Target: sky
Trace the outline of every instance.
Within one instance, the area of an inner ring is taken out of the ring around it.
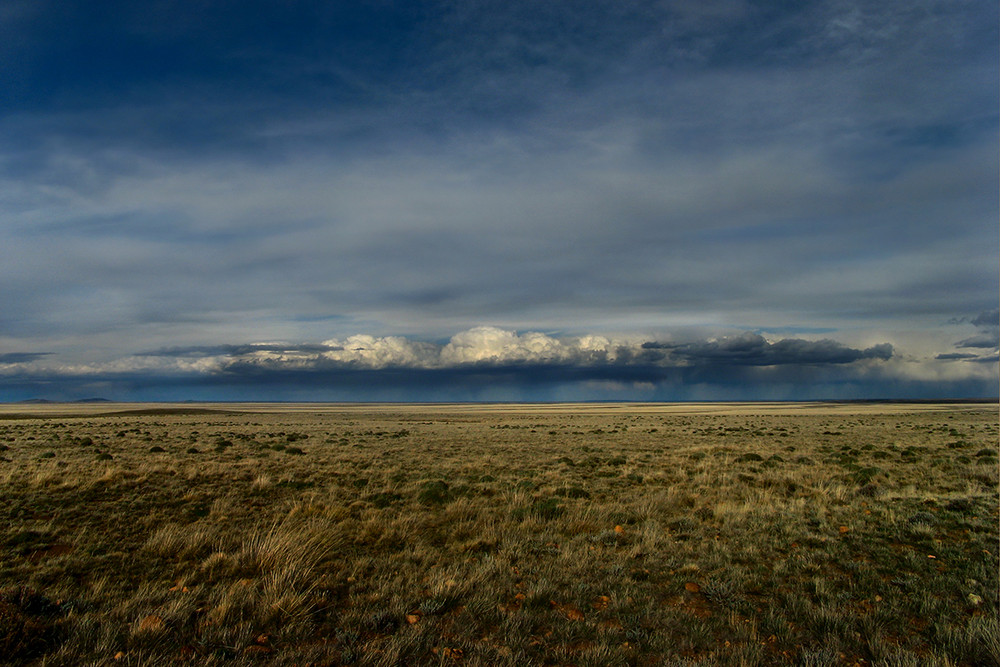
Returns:
[[[1000,18],[995,0],[805,1],[680,0],[671,2],[473,0],[336,2],[5,0],[0,6],[0,402],[32,399],[381,401],[778,400],[995,397],[998,392]]]

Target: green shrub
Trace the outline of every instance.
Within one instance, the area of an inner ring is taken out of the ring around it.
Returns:
[[[452,495],[449,489],[449,485],[441,479],[424,483],[418,493],[417,500],[426,505],[441,504],[445,504],[452,499]]]
[[[380,492],[368,496],[367,499],[374,504],[376,508],[383,509],[388,507],[394,503],[401,501],[404,498],[399,494],[392,492]]]
[[[884,472],[880,468],[873,466],[862,468],[853,473],[853,478],[854,482],[860,485],[865,485],[869,483],[877,476]]]
[[[945,505],[945,509],[948,511],[964,514],[972,514],[975,510],[975,504],[973,500],[966,498],[958,498],[952,500]]]
[[[546,498],[548,499],[537,500],[528,507],[515,510],[513,514],[514,518],[520,520],[531,517],[547,520],[555,519],[561,516],[565,513],[565,508],[560,505],[557,499],[553,498]]]

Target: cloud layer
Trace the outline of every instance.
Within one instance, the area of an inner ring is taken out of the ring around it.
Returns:
[[[743,382],[781,370],[926,362],[922,378],[988,364],[996,346],[995,313],[998,278],[998,6],[986,0],[836,1],[774,4],[741,1],[540,3],[523,0],[331,3],[201,2],[197,12],[181,12],[171,0],[107,3],[102,13],[80,0],[7,0],[0,16],[0,360],[2,378],[31,368],[180,368],[208,374],[238,369],[395,369],[426,372],[489,367],[742,369]],[[822,332],[834,342],[782,340],[788,332]],[[291,341],[251,348],[250,341]]]
[[[481,326],[456,334],[444,345],[393,336],[354,335],[342,340],[332,339],[317,345],[290,345],[264,344],[236,346],[181,348],[153,352],[147,356],[183,359],[197,358],[214,360],[218,372],[248,371],[332,369],[338,368],[356,370],[409,369],[432,370],[466,368],[566,367],[594,368],[639,366],[648,367],[828,365],[848,364],[864,360],[889,360],[893,355],[892,344],[884,343],[863,350],[853,349],[833,340],[780,339],[772,343],[759,334],[746,333],[742,335],[688,343],[667,343],[651,341],[615,340],[602,336],[559,337],[537,332],[520,333],[495,327]]]
[[[10,398],[28,398],[56,385],[64,388],[57,398],[95,394],[157,398],[215,398],[228,393],[250,401],[309,397],[313,400],[567,400],[571,398],[669,400],[770,398],[787,400],[830,398],[989,396],[997,392],[995,373],[981,364],[956,367],[950,362],[975,355],[941,354],[937,360],[916,362],[899,357],[888,342],[860,349],[829,339],[769,338],[750,332],[701,340],[653,341],[635,337],[618,339],[597,335],[561,336],[483,326],[464,331],[439,344],[398,336],[355,335],[314,344],[263,343],[162,349],[94,365],[67,365],[51,359],[12,356],[0,368]]]

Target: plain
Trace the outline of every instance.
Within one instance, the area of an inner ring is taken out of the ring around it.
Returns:
[[[641,665],[788,664],[980,665],[1000,662],[998,619],[998,413],[996,404],[163,405],[0,405],[0,654],[15,664],[59,665],[262,664],[287,665]]]

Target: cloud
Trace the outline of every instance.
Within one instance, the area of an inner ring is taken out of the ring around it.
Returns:
[[[565,7],[525,0],[409,3],[298,2],[292,7],[209,2],[198,13],[180,13],[171,1],[119,2],[98,17],[87,2],[13,2],[0,8],[0,133],[0,285],[0,342],[5,350],[56,349],[57,355],[2,364],[6,376],[50,367],[79,375],[127,372],[235,376],[238,372],[340,373],[403,369],[440,375],[506,369],[523,377],[642,373],[658,378],[791,377],[791,372],[856,372],[871,365],[899,363],[898,353],[870,345],[919,328],[937,339],[917,353],[929,359],[959,338],[938,323],[996,306],[997,121],[996,2],[907,1],[754,4],[742,0],[601,2]],[[790,332],[856,332],[852,341],[746,340],[688,336],[672,347],[641,346],[684,324],[718,332],[761,331],[779,322]],[[997,327],[995,310],[962,323]],[[246,340],[327,342],[245,345]],[[618,331],[646,331],[645,337],[615,337]],[[590,332],[588,338],[540,332]]]
[[[256,343],[252,344],[230,345],[211,345],[165,348],[139,353],[135,356],[176,357],[201,357],[250,355],[269,352],[313,354],[322,352],[335,351],[343,348],[322,344],[301,344],[295,345],[272,343]]]
[[[1000,329],[1000,310],[982,311],[977,315],[971,317],[967,316],[948,319],[948,324],[961,324],[968,323],[973,325],[980,330],[990,331]]]
[[[845,365],[864,360],[885,361],[893,358],[892,344],[884,343],[865,349],[855,349],[828,339],[811,341],[789,337],[773,342],[753,333],[685,343],[645,341],[638,337],[611,338],[599,335],[559,336],[538,332],[521,332],[483,325],[455,334],[444,344],[396,336],[355,335],[314,344],[257,343],[165,348],[125,357],[102,364],[78,365],[37,365],[46,354],[11,353],[0,358],[5,364],[21,364],[25,369],[42,368],[78,375],[150,370],[190,373],[269,373],[282,371],[371,372],[389,369],[416,371],[524,373],[525,377],[549,371],[555,376],[575,377],[654,376],[674,370],[696,367],[791,366]]]
[[[954,344],[956,348],[966,348],[997,349],[1000,345],[1000,309],[990,311],[984,311],[973,317],[954,318],[948,322],[955,324],[969,323],[976,327],[978,333],[974,336],[966,338]]]
[[[539,332],[520,333],[496,327],[482,326],[456,334],[444,345],[412,340],[402,337],[352,336],[342,340],[327,340],[320,346],[294,346],[262,345],[234,347],[227,353],[221,367],[224,372],[255,367],[262,369],[383,369],[387,368],[432,370],[457,369],[578,368],[582,369],[639,368],[660,368],[704,366],[840,365],[865,360],[889,360],[893,355],[892,344],[884,343],[860,351],[828,339],[817,341],[785,338],[772,343],[757,334],[746,334],[714,340],[675,344],[626,339],[615,340],[602,336],[554,336]]]
[[[407,337],[360,334],[308,344],[275,342],[165,348],[96,364],[64,364],[55,357],[20,358],[19,362],[0,366],[0,396],[10,400],[35,397],[66,398],[96,395],[135,400],[402,400],[719,400],[987,396],[996,392],[994,366],[985,358],[972,359],[976,364],[954,364],[954,358],[919,360],[897,353],[890,342],[856,348],[831,339],[783,338],[771,341],[755,333],[675,341],[638,336],[566,335],[483,326],[461,331],[442,343]]]
[[[37,353],[29,352],[14,352],[12,353],[0,353],[0,364],[21,364],[41,359],[52,354],[48,352]]]
[[[455,335],[444,345],[396,336],[353,335],[343,339],[330,339],[317,346],[254,345],[219,348],[224,354],[221,370],[229,372],[236,368],[280,369],[297,368],[372,370],[389,368],[435,370],[459,367],[574,366],[587,366],[613,363],[622,344],[616,344],[601,336],[591,336],[558,338],[537,332],[519,333],[494,327],[477,327]]]
[[[771,343],[759,334],[746,333],[742,335],[695,343],[677,344],[645,343],[644,348],[669,350],[672,356],[692,365],[773,366],[795,364],[799,365],[846,364],[865,359],[889,360],[893,354],[893,346],[887,342],[863,350],[853,349],[832,340],[809,341],[800,339],[784,339]]]
[[[978,327],[989,328],[1000,328],[1000,310],[994,310],[990,311],[985,311],[970,320],[970,323]]]
[[[441,350],[439,363],[443,366],[467,364],[487,365],[526,364],[592,365],[602,363],[613,363],[616,359],[616,346],[607,338],[600,336],[588,336],[576,338],[557,338],[538,332],[519,334],[494,327],[479,327],[454,335]]]
[[[998,345],[998,337],[984,334],[961,340],[956,345],[956,347],[963,348],[996,348]]]

